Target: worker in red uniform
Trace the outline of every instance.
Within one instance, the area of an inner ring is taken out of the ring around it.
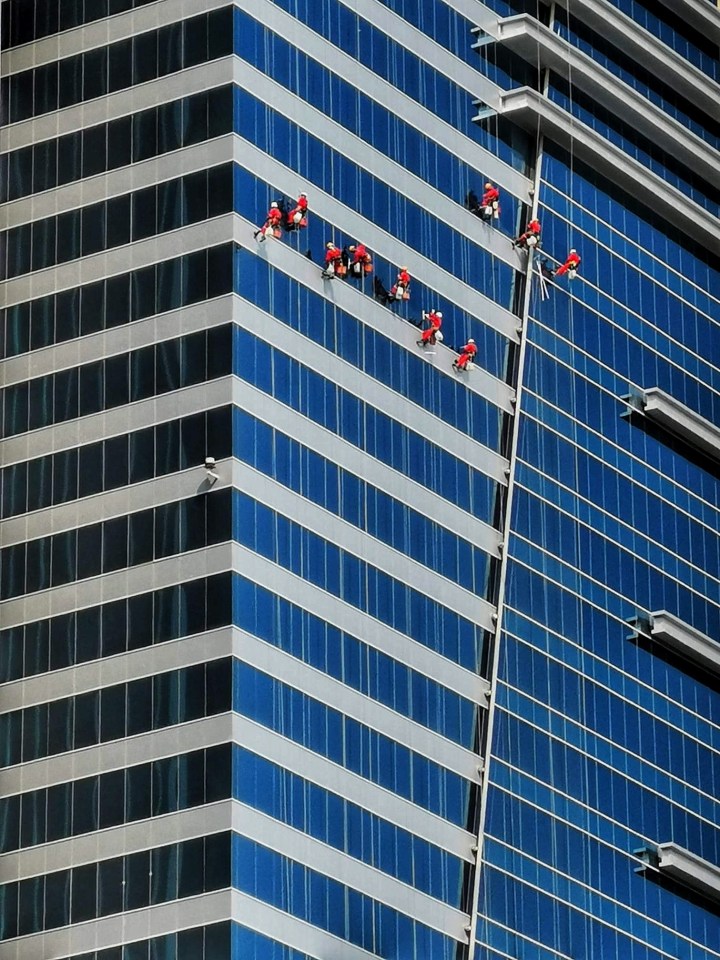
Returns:
[[[308,205],[307,194],[303,192],[299,196],[297,200],[296,205],[287,215],[287,223],[288,229],[298,229],[307,227],[307,221]]]
[[[452,366],[457,370],[465,370],[469,362],[473,360],[477,352],[477,348],[474,339],[470,338],[462,349],[459,357],[455,360],[453,362]]]
[[[513,242],[513,246],[519,246],[523,248],[529,248],[536,247],[539,242],[541,230],[540,221],[535,218],[528,222],[525,232]]]
[[[280,237],[280,227],[282,219],[282,214],[276,201],[272,201],[266,220],[262,227],[257,230],[254,234],[255,239],[259,238],[260,242],[269,236]]]
[[[499,189],[487,181],[480,205],[480,215],[485,220],[490,220],[493,216],[498,219],[499,213],[499,201],[500,193]]]
[[[574,248],[570,250],[565,262],[555,271],[555,276],[560,276],[567,273],[569,279],[575,279],[581,258]]]
[[[399,271],[395,283],[390,291],[391,298],[395,300],[408,300],[410,296],[409,291],[409,286],[411,279],[407,267],[403,266]]]
[[[439,332],[442,325],[443,313],[437,310],[432,310],[427,313],[423,311],[423,319],[428,323],[428,327],[422,332],[421,339],[417,341],[417,345],[422,347],[433,346],[438,338],[442,341],[442,334]]]
[[[358,278],[364,274],[372,272],[372,259],[370,254],[362,243],[349,246],[349,252],[352,256],[350,267],[351,276]]]
[[[325,264],[323,275],[324,278],[331,278],[335,276],[344,276],[345,270],[342,261],[342,250],[333,243],[329,241],[326,245]]]

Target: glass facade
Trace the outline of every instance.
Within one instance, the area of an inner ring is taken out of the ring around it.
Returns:
[[[190,7],[179,0],[5,0],[1,5],[0,208],[0,957],[57,960],[576,960],[720,960],[720,255],[702,226],[720,210],[718,183],[682,158],[718,148],[720,17],[711,3],[595,0],[565,9],[528,0],[261,0]],[[346,252],[366,244],[372,267],[347,279],[322,273],[328,243]],[[532,22],[585,65],[582,78],[536,53]],[[533,216],[542,221],[541,247],[529,252],[512,242]],[[488,181],[500,189],[499,209],[485,221],[480,198]],[[430,311],[442,312],[442,338],[419,339]],[[282,210],[276,238],[259,234],[273,201]],[[300,228],[287,218],[302,191],[310,206]],[[410,271],[409,299],[392,299],[399,271]],[[610,110],[598,91],[611,84],[627,109]],[[578,273],[556,269],[574,248],[582,256]],[[687,653],[688,636],[705,645],[704,667]],[[658,624],[669,616],[676,632],[672,649]],[[637,62],[634,42],[652,50],[652,65]],[[667,868],[668,844],[690,871]],[[666,200],[680,193],[685,205],[676,221]],[[653,418],[656,397],[674,417]],[[456,365],[473,342],[472,365]]]

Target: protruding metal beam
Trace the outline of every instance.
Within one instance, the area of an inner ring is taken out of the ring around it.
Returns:
[[[716,675],[720,674],[720,643],[665,610],[651,613],[648,617],[640,616],[632,618],[629,622],[638,635],[647,636],[695,664]]]
[[[532,134],[543,133],[551,140],[572,151],[573,155],[658,213],[677,229],[699,242],[714,254],[720,254],[720,241],[717,218],[687,196],[587,125],[538,92],[528,86],[501,93],[498,112],[521,125]]]
[[[638,412],[681,439],[687,444],[716,460],[720,461],[720,428],[661,389],[655,387],[623,397],[629,406],[623,415],[628,416]]]
[[[689,887],[706,897],[720,903],[720,867],[704,859],[672,842],[666,842],[657,845],[657,866],[660,873]]]

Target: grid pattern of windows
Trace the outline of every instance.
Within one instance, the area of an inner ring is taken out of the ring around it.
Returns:
[[[228,658],[155,675],[0,715],[1,748],[0,759],[4,767],[129,737],[227,711],[231,706],[231,662]]]
[[[49,4],[42,0],[8,0],[2,7],[2,49],[17,46],[110,16],[146,5],[155,0],[93,0],[89,3],[84,0],[70,0],[57,4]]]
[[[229,798],[231,791],[231,747],[227,744],[64,783],[22,794],[13,795],[0,800],[0,852],[4,853],[166,814]]]
[[[249,718],[405,798],[459,826],[466,827],[476,785],[401,744],[307,695],[240,661],[234,663],[233,710]]]
[[[226,489],[209,495],[203,495],[170,503],[10,546],[0,551],[0,580],[3,598],[11,598],[138,565],[221,542],[230,538],[230,491]]]
[[[231,372],[231,355],[230,350],[231,326],[224,325],[144,347],[127,354],[121,354],[17,384],[3,390],[1,398],[4,414],[4,437],[11,436],[96,413],[226,375]],[[71,484],[77,481],[77,473],[75,469],[68,474]],[[73,498],[62,494],[61,500]]]
[[[1,515],[3,519],[162,476],[203,463],[208,450],[212,450],[217,460],[231,455],[231,407],[222,407],[101,441],[10,466],[0,471]],[[72,483],[73,473],[77,478],[77,484]]]
[[[13,123],[116,92],[232,53],[232,7],[228,7],[162,27],[111,45],[94,49],[4,78],[0,84],[1,124]]]
[[[224,888],[230,885],[231,834],[219,833],[208,836],[156,848],[2,885],[0,889],[0,936],[5,939],[37,933],[120,913],[126,910],[135,910]]]
[[[196,927],[141,941],[129,943],[66,958],[66,960],[231,960],[231,941],[235,939],[235,931],[229,921],[202,927]],[[263,960],[280,960],[280,954],[266,952],[263,956]],[[248,960],[260,960],[259,954],[246,953],[238,954]],[[294,954],[290,957],[282,953],[282,960],[311,960]],[[238,928],[238,933],[246,933],[253,940],[252,932],[243,928]],[[268,939],[267,944],[268,952],[273,944]],[[259,940],[265,939],[254,935]]]
[[[170,587],[75,611],[48,619],[23,624],[0,631],[0,682],[5,683],[146,647],[230,624],[232,616],[231,603],[231,579],[228,573],[186,582]]]
[[[4,280],[100,252],[206,220],[232,210],[232,164],[223,164],[93,204],[19,226],[6,231],[1,240],[6,250]]]
[[[122,325],[160,313],[181,308],[228,293],[232,290],[232,244],[226,244],[195,252],[181,257],[171,258],[152,265],[29,301],[22,302],[0,311],[0,321],[4,334],[4,357],[16,356],[33,350]]]
[[[106,172],[214,138],[232,131],[232,87],[225,86],[149,108],[112,121],[69,133],[56,139],[38,142],[0,156],[0,202],[10,201]]]

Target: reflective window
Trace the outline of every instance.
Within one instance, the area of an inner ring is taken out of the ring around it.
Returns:
[[[165,341],[124,354],[18,384],[2,391],[5,412],[4,435],[9,436],[120,406],[183,387],[213,379],[230,373],[231,357],[230,349],[231,325],[224,325],[171,341]],[[75,497],[71,490],[69,499]]]
[[[139,84],[194,65],[230,55],[232,51],[232,7],[228,7],[185,20],[179,25],[171,24],[115,44],[94,49],[6,77],[2,84],[3,124],[17,122]],[[18,23],[28,16],[25,11],[18,19]],[[43,0],[37,6],[49,7]]]
[[[0,888],[0,896],[5,907],[0,918],[1,934],[4,939],[36,933],[130,910],[142,908],[224,888],[230,885],[231,835],[226,832],[169,845],[6,884]],[[103,952],[94,955],[99,960]]]
[[[237,746],[233,758],[233,797],[366,863],[420,890],[457,908],[462,909],[464,864],[460,859],[395,824],[385,821],[355,804],[289,772],[285,769]]]
[[[10,229],[3,234],[7,249],[5,279],[96,253],[214,217],[232,211],[232,164],[223,164],[121,196]],[[139,309],[146,315],[152,312],[157,292],[148,290],[148,303]],[[32,259],[17,244],[31,243]],[[128,298],[111,307],[124,313]]]
[[[154,730],[227,711],[231,708],[231,660],[226,658],[93,691],[83,694],[0,715],[2,766],[8,766]],[[71,831],[80,833],[96,829],[97,807],[82,801],[77,808],[80,816],[91,815],[91,821],[83,821],[86,825]],[[107,727],[102,721],[122,701],[125,705],[125,729],[121,730],[116,715]],[[128,820],[143,819],[151,814],[138,812],[130,792],[129,802],[134,812],[125,812]],[[150,788],[150,770],[142,766],[129,779],[146,780]],[[84,781],[79,791],[95,794],[95,788]],[[68,795],[64,787],[61,792],[67,801]],[[53,830],[60,828],[53,820]]]
[[[243,929],[227,921],[203,927],[197,927],[183,930],[146,940],[133,942],[66,958],[66,960],[231,960],[231,956],[241,956],[250,960],[261,960],[255,954],[245,953],[239,954],[231,953],[231,942]],[[292,957],[283,955],[282,960],[312,960],[293,953]],[[263,960],[275,960],[275,954],[264,954]]]
[[[164,261],[129,273],[118,275],[0,310],[0,322],[4,328],[4,357],[18,355],[41,346],[50,345],[148,317],[155,314],[177,309],[228,293],[232,290],[232,244],[225,244]]]
[[[9,155],[7,199],[12,199],[110,170],[229,132],[232,127],[231,87],[227,86],[166,103],[104,124],[65,135],[57,140],[44,142],[24,151],[17,151]],[[202,137],[196,123],[191,125],[190,118],[206,118]],[[27,168],[32,162],[33,175],[30,189]],[[52,160],[64,156],[69,160],[61,166]],[[50,158],[42,165],[45,156]]]
[[[218,460],[231,455],[231,407],[222,407],[131,433],[11,466],[0,472],[1,516],[7,518],[124,486],[202,464],[209,451]]]
[[[158,816],[229,798],[231,794],[231,745],[226,744],[133,767],[21,794],[6,797],[0,800],[0,849],[2,853],[77,835],[93,830],[109,828],[133,821],[131,814],[140,812],[126,800],[133,784],[150,779],[152,816]],[[113,691],[122,692],[123,688],[109,688],[109,702],[101,711],[101,730],[107,721],[111,739],[121,738],[125,733],[111,728],[124,713],[124,704],[116,715],[111,714],[117,698]],[[49,810],[53,819],[46,818]]]
[[[494,480],[438,447],[370,405],[244,330],[236,328],[234,332],[234,374],[268,393],[337,435],[426,487],[492,524],[498,485]]]
[[[69,583],[221,542],[231,537],[231,506],[230,489],[224,489],[213,493],[175,502],[8,547],[0,551],[0,579],[5,599]],[[21,566],[26,566],[24,578]]]
[[[388,737],[260,671],[240,661],[234,661],[233,711],[255,721],[359,775],[389,790],[459,826],[470,829],[468,819],[476,789],[476,785]]]
[[[48,619],[24,624],[0,631],[0,682],[4,683],[143,647],[227,625],[232,622],[230,574],[220,574],[209,578],[193,580],[150,593],[145,593]]]
[[[356,945],[377,956],[393,957],[405,954],[429,960],[455,960],[457,945],[456,941],[361,893],[244,837],[233,835],[233,886],[238,889]],[[348,926],[347,917],[353,918]]]

